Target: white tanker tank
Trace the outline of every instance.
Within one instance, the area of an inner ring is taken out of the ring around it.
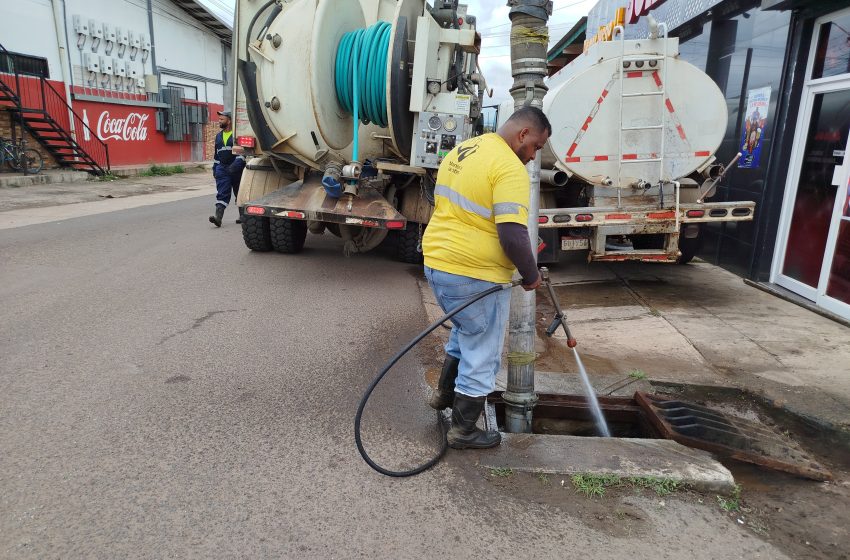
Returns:
[[[625,188],[658,184],[661,179],[670,182],[690,175],[709,166],[727,128],[727,109],[724,97],[712,79],[693,65],[678,58],[678,38],[634,41],[613,41],[597,43],[550,79],[547,84],[550,89],[544,99],[543,108],[553,126],[553,133],[543,152],[543,169],[559,169],[588,183]],[[498,122],[502,124],[513,111],[513,101],[500,104]]]

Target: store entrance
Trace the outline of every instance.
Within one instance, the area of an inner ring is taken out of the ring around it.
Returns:
[[[850,28],[850,11],[843,11],[817,21],[808,71],[808,79],[803,91],[801,121],[798,126],[789,174],[774,270],[774,282],[841,316],[850,319],[850,201],[847,196],[850,170],[850,50],[847,41]]]

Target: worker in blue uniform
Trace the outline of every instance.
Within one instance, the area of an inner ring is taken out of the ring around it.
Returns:
[[[231,115],[230,111],[218,112],[220,130],[215,139],[215,151],[213,167],[213,173],[216,183],[216,196],[215,213],[209,217],[209,221],[217,227],[221,227],[224,211],[229,204],[232,196],[235,202],[245,162],[244,156],[234,154],[233,148],[234,144]],[[241,223],[241,219],[237,219],[236,223]]]

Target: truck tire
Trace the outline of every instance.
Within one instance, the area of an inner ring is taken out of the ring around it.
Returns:
[[[254,216],[244,215],[241,217],[242,223],[242,231],[244,243],[251,251],[264,252],[271,251],[272,247],[270,232],[269,218]]]
[[[410,264],[423,264],[423,256],[420,246],[419,230],[420,224],[408,221],[406,228],[396,232],[396,259],[402,262]]]
[[[307,222],[302,220],[294,220],[282,218],[271,219],[270,228],[271,246],[276,251],[281,253],[290,254],[298,253],[303,249],[307,232]]]
[[[677,264],[684,265],[689,263],[701,249],[702,241],[701,232],[696,235],[698,236],[691,238],[684,237],[684,227],[680,234],[679,243],[679,248],[681,255],[677,261]]]

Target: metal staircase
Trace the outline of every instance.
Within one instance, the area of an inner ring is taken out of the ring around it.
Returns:
[[[64,93],[60,92],[42,76],[23,75],[19,72],[14,59],[1,44],[0,57],[5,57],[7,72],[0,71],[0,107],[13,113],[13,117],[37,141],[46,149],[61,166],[86,171],[100,175],[106,174],[110,169],[108,147],[88,126],[66,101]]]

